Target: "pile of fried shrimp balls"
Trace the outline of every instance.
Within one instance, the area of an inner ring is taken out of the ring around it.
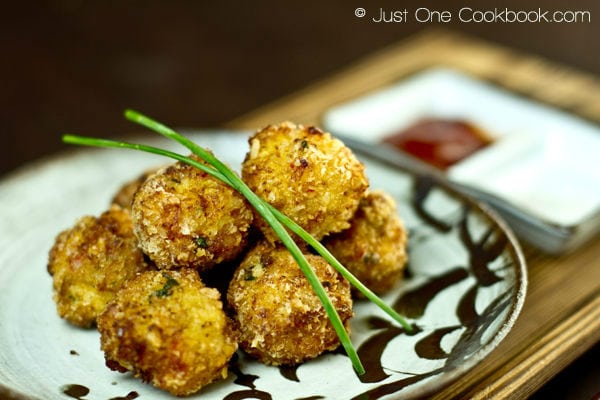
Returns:
[[[270,365],[295,365],[336,349],[340,343],[321,303],[293,258],[270,227],[236,190],[197,168],[178,162],[143,174],[116,193],[108,210],[97,217],[85,215],[71,228],[59,233],[49,253],[48,271],[53,279],[53,296],[59,315],[73,325],[84,328],[97,327],[107,367],[120,372],[130,371],[137,377],[177,396],[191,395],[212,382],[227,378],[229,360],[239,348],[251,357]],[[407,258],[406,247],[407,235],[392,197],[380,190],[370,190],[364,166],[343,143],[317,128],[285,122],[258,130],[249,140],[249,148],[241,169],[241,178],[256,194],[295,221],[330,250],[355,276],[377,294],[385,293],[401,279]],[[296,238],[348,331],[353,313],[353,298],[359,296],[342,276],[308,246]]]

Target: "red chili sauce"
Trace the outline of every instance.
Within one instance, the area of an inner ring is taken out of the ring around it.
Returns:
[[[478,128],[467,122],[460,120],[430,118],[422,120],[397,133],[385,137],[383,141],[440,169],[445,170],[454,164],[464,159],[492,142],[491,138]]]

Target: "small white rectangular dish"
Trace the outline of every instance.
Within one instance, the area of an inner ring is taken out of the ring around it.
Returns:
[[[328,131],[368,143],[381,143],[384,138],[395,134],[425,118],[462,120],[480,128],[493,140],[491,144],[448,168],[445,175],[452,181],[472,186],[506,200],[528,214],[543,221],[553,233],[533,232],[519,226],[519,221],[508,221],[521,238],[551,253],[560,253],[574,248],[600,231],[600,170],[597,159],[600,155],[600,127],[564,112],[519,96],[454,70],[443,68],[435,68],[414,75],[392,86],[332,108],[324,114],[322,123]]]

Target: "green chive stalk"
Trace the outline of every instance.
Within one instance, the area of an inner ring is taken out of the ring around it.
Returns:
[[[349,271],[317,240],[291,219],[266,202],[261,199],[261,202],[267,206],[277,219],[280,222],[306,242],[312,247],[331,265],[358,290],[369,300],[375,304],[396,321],[401,324],[406,331],[412,333],[412,326],[400,315],[369,289]],[[177,141],[195,154],[216,167],[215,163],[220,164],[218,171],[228,171],[227,178],[233,187],[240,190],[237,186],[244,186],[246,190],[254,194],[240,178],[225,165],[213,155],[205,149],[174,130],[151,118],[131,109],[127,109],[124,114],[126,119],[146,127],[170,139]]]
[[[402,325],[406,331],[411,332],[412,328],[404,319],[363,284],[340,263],[323,245],[292,220],[256,195],[233,171],[219,160],[210,152],[168,127],[150,118],[132,110],[125,110],[125,117],[129,120],[144,126],[170,139],[177,141],[210,165],[205,165],[190,157],[166,150],[146,145],[71,135],[64,135],[62,140],[66,143],[98,147],[126,148],[168,157],[195,167],[222,181],[241,193],[273,229],[292,256],[306,277],[323,306],[341,343],[350,359],[354,368],[359,375],[364,374],[365,371],[340,317],[317,276],[297,245],[285,228],[286,227],[315,249],[319,254],[367,298]]]
[[[227,183],[242,193],[274,230],[301,269],[322,304],[329,319],[357,374],[361,375],[365,373],[364,368],[338,313],[313,269],[287,231],[273,215],[267,205],[245,185],[238,187],[230,182],[226,175],[221,171],[213,169],[188,157],[165,150],[143,145],[101,139],[80,137],[73,135],[64,135],[62,140],[66,143],[100,147],[128,148],[165,156],[172,158],[198,168]]]

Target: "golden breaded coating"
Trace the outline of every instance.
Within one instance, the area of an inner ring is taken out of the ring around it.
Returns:
[[[228,302],[234,311],[240,334],[240,347],[264,363],[275,365],[293,365],[315,357],[326,351],[336,349],[340,343],[323,307],[306,278],[288,251],[283,247],[274,247],[266,241],[260,243],[247,254],[235,273],[227,293]],[[346,328],[349,332],[349,320],[353,316],[350,284],[320,256],[307,254],[307,259],[317,274]]]
[[[121,186],[121,187],[114,196],[112,200],[112,204],[115,204],[127,209],[131,209],[131,206],[135,192],[136,192],[146,179],[154,173],[158,171],[158,168],[148,170],[140,175],[136,178],[128,182]]]
[[[183,269],[179,271],[149,271],[140,275],[121,290],[98,319],[98,328],[101,335],[101,347],[105,354],[106,364],[109,368],[123,372],[128,371],[159,388],[179,396],[193,394],[212,381],[226,378],[228,362],[237,349],[234,332],[223,310],[218,291],[204,286],[194,269]]]
[[[224,183],[194,167],[178,162],[151,175],[141,186],[135,194],[132,206],[132,215],[134,223],[134,231],[143,250],[160,269],[169,269],[179,267],[192,267],[204,270],[222,262],[234,259],[244,250],[253,215],[250,207],[242,195]]]
[[[119,289],[132,277],[148,268],[142,253],[137,246],[137,240],[133,233],[133,227],[129,211],[113,206],[98,218],[87,216],[80,219],[75,226],[60,233],[49,253],[48,271],[53,277],[54,299],[60,316],[75,325],[82,327],[90,327]]]
[[[381,190],[369,192],[361,201],[359,207],[351,222],[350,228],[327,239],[324,244],[338,260],[364,284],[376,293],[382,293],[390,289],[401,277],[407,258],[406,247],[407,233],[399,216],[396,205],[393,199]]]
[[[318,239],[349,227],[349,221],[358,206],[359,201],[369,184],[362,165],[342,142],[314,127],[306,127],[286,122],[279,125],[269,126],[258,132],[249,139],[250,149],[242,166],[242,178],[255,193],[285,214]],[[256,222],[270,242],[278,241],[277,236],[261,217]]]

